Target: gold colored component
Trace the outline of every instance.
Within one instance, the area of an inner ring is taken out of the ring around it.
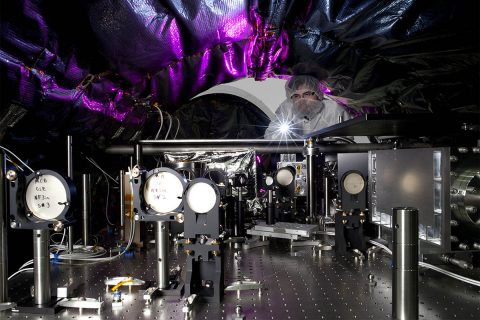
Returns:
[[[192,255],[193,253],[193,251],[191,250],[187,250],[189,249],[185,250],[185,253],[188,255]]]
[[[133,281],[133,279],[127,279],[129,280],[125,280],[120,282],[113,287],[111,289],[112,292],[114,292],[120,287],[124,285],[125,284],[134,282]]]

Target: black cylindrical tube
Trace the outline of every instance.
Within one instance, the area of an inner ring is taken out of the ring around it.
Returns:
[[[4,168],[5,156],[3,152],[0,152],[0,218],[0,303],[6,302],[8,297],[8,279],[7,281],[8,273],[7,238],[7,221],[6,208],[5,189]]]
[[[267,207],[266,224],[271,225],[275,223],[275,208],[273,200],[273,190],[268,190],[268,200]]]
[[[307,155],[307,181],[308,185],[307,202],[308,215],[313,222],[316,215],[316,209],[317,201],[316,197],[315,178],[315,155]]]
[[[135,157],[136,165],[141,166],[142,164],[143,149],[142,145],[138,144],[136,145],[135,146]]]
[[[418,303],[418,210],[415,208],[393,208],[393,275],[392,298],[392,319],[407,320],[418,319],[418,314],[419,310]]]
[[[125,239],[125,230],[124,232],[125,224],[125,183],[124,179],[125,173],[123,170],[120,170],[119,177],[119,191],[120,195],[119,199],[120,199],[119,203],[120,211],[120,238],[123,242]]]
[[[236,203],[235,218],[234,232],[234,236],[238,237],[242,237],[244,235],[243,231],[244,221],[244,211],[242,195],[242,187],[238,187],[237,190],[238,190],[238,194]]]
[[[83,174],[82,177],[82,218],[83,230],[82,235],[84,247],[88,245],[90,229],[90,224],[91,204],[90,181],[90,174]]]
[[[74,176],[73,169],[73,137],[69,135],[67,137],[67,174],[69,178],[73,181],[73,174]],[[68,252],[73,252],[74,234],[73,224],[72,226],[67,227],[68,233]]]
[[[263,140],[263,144],[253,143],[255,140],[241,144],[237,144],[234,140],[228,142],[228,144],[219,144],[214,141],[210,143],[199,144],[198,141],[172,140],[163,140],[156,143],[148,144],[144,143],[142,151],[144,155],[157,155],[163,152],[186,151],[190,152],[203,151],[238,151],[239,148],[247,148],[255,150],[258,153],[300,153],[305,149],[301,144],[295,141],[296,146],[286,146],[278,145],[277,143],[273,144],[267,140]],[[322,145],[317,146],[319,153],[350,153],[367,152],[371,150],[385,150],[394,148],[392,144],[376,144],[367,143],[363,144],[344,144]],[[134,154],[134,147],[125,145],[117,145],[106,148],[105,151],[108,154]]]
[[[329,215],[330,210],[330,206],[329,187],[330,189],[329,182],[328,178],[329,179],[327,175],[326,174],[323,178],[323,190],[324,200],[323,205],[324,203],[324,210],[323,208],[325,218],[327,218]]]

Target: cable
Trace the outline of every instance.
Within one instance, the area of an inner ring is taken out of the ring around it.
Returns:
[[[29,265],[34,263],[33,259],[31,260],[30,260],[24,263],[19,269],[20,270],[28,266]]]
[[[11,160],[9,156],[6,154],[5,153],[6,160],[13,164],[15,167],[23,172],[25,170],[15,162]]]
[[[22,269],[17,271],[10,276],[9,275],[8,280],[10,280],[17,275],[23,272],[28,271],[32,271],[35,269],[33,268],[24,268],[26,269]]]
[[[102,257],[106,254],[106,250],[104,248],[95,246],[91,247],[77,246],[79,250],[76,252],[60,254],[58,257],[58,260],[71,260],[94,263],[111,261],[120,257],[126,253],[129,249],[133,241],[135,234],[135,221],[133,217],[133,199],[132,197],[130,209],[132,208],[130,212],[130,231],[129,240],[125,249],[116,256],[108,257]],[[133,191],[133,180],[130,167],[128,167],[129,174],[130,178],[129,183]],[[66,246],[61,246],[62,250],[66,251]],[[54,250],[57,246],[54,245]],[[96,249],[99,252],[95,252]]]
[[[167,112],[165,112],[169,118],[169,126],[166,134],[164,140],[167,140],[169,134],[172,126],[172,122],[173,123],[171,115]]]
[[[419,266],[421,267],[428,268],[430,269],[444,274],[455,279],[471,284],[471,285],[480,286],[480,281],[462,276],[458,274],[454,273],[438,267],[424,262],[419,262]],[[388,254],[392,255],[392,251],[387,247],[375,241],[371,240],[369,240],[369,242],[376,246],[381,248],[387,252]]]
[[[386,246],[380,243],[373,240],[369,240],[370,243],[376,246],[381,248],[387,252],[388,254],[392,255],[392,251]]]
[[[180,121],[178,117],[174,117],[177,119],[178,124],[176,132],[173,139],[175,140],[179,131],[180,123]]]
[[[84,155],[85,159],[87,160],[98,169],[105,175],[109,178],[114,182],[117,184],[119,184],[119,182],[117,181],[112,177],[104,170],[92,159],[87,156]]]
[[[475,286],[479,286],[480,288],[480,281],[462,276],[458,274],[448,271],[433,265],[423,262],[419,262],[419,266],[427,268],[444,274],[455,279],[468,283]]]
[[[125,284],[134,282],[133,281],[133,279],[129,279],[127,280],[121,281],[118,283],[113,287],[111,289],[112,292],[116,291],[119,287],[123,286]]]
[[[105,177],[107,184],[107,192],[106,199],[105,216],[108,224],[112,226],[116,226],[110,220],[108,216],[108,207],[109,201],[110,185],[107,176],[105,176]]]
[[[345,137],[336,136],[331,138],[341,141],[343,141],[349,143],[355,144],[356,142],[352,139]]]
[[[8,149],[2,146],[0,146],[0,148],[8,152],[12,155],[22,164],[33,173],[36,172],[24,162],[14,153]]]
[[[159,107],[155,104],[154,103],[154,108],[155,106],[158,110],[160,117],[160,126],[158,130],[154,140],[157,140],[159,137],[161,130],[163,126],[163,123],[164,121],[162,112]]]

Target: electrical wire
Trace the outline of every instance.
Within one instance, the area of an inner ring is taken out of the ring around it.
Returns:
[[[6,154],[5,153],[6,159],[6,160],[13,164],[15,167],[23,172],[25,170],[15,162],[10,159],[10,157]]]
[[[121,281],[111,288],[111,291],[114,292],[119,288],[125,284],[129,283],[133,283],[133,279],[129,279],[127,280]]]
[[[63,253],[58,255],[58,260],[70,260],[81,261],[87,263],[107,262],[118,258],[124,255],[129,249],[133,241],[135,234],[135,221],[133,217],[133,199],[132,197],[130,209],[132,208],[130,212],[130,231],[129,240],[124,250],[117,255],[110,257],[104,257],[107,251],[103,248],[98,246],[87,247],[81,246],[74,246],[74,252],[70,253]],[[128,169],[130,178],[129,182],[132,190],[133,190],[133,180],[130,166]],[[67,247],[62,245],[61,248],[63,251],[67,252]],[[51,248],[56,249],[61,246],[55,246],[55,245]]]
[[[34,263],[33,259],[32,259],[28,261],[23,264],[19,269],[20,270],[28,266],[29,266],[29,265]]]
[[[172,126],[173,121],[171,115],[167,112],[165,112],[169,118],[169,126],[166,134],[164,140],[167,140],[169,134]]]
[[[163,123],[164,121],[162,112],[158,106],[154,104],[154,108],[155,106],[158,110],[160,118],[160,126],[158,130],[154,140],[157,140],[158,139],[161,132],[162,126],[163,128]]]
[[[84,156],[87,161],[88,161],[98,169],[107,177],[111,179],[111,180],[117,184],[119,184],[119,182],[111,176],[104,170],[92,159],[87,156]]]
[[[19,160],[19,162],[33,173],[36,172],[23,161],[14,153],[8,149],[2,146],[0,146],[0,148],[8,152],[12,155],[18,160]]]
[[[480,281],[462,276],[458,274],[448,271],[433,265],[423,262],[419,262],[419,266],[427,268],[444,274],[455,279],[468,283],[475,286],[479,286],[480,288]]]
[[[441,273],[453,278],[467,283],[472,285],[479,286],[480,286],[480,281],[462,276],[453,272],[446,270],[430,264],[423,262],[419,262],[419,266],[422,267],[430,269]],[[388,254],[392,255],[392,251],[389,248],[382,244],[372,240],[369,240],[370,243],[385,250]]]
[[[176,132],[173,139],[175,140],[178,134],[180,125],[180,121],[178,117],[174,117],[176,118],[178,123]]]
[[[21,269],[17,271],[8,277],[8,280],[10,280],[17,275],[23,272],[28,271],[32,271],[35,269],[33,268],[24,268],[26,269]]]
[[[349,143],[355,144],[356,142],[352,139],[345,137],[336,136],[331,138],[341,141],[343,141]]]
[[[392,251],[386,246],[380,243],[373,240],[369,240],[370,243],[376,246],[381,248],[389,254],[392,255]]]
[[[104,173],[107,184],[107,189],[106,202],[105,211],[105,215],[107,222],[110,226],[114,226],[116,224],[113,224],[110,220],[108,216],[108,210],[109,200],[110,188],[110,184],[106,175]]]

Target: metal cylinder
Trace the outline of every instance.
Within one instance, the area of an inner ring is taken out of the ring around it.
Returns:
[[[266,224],[271,225],[275,223],[275,218],[274,213],[275,207],[273,201],[273,190],[269,189],[268,192],[267,214],[266,217]]]
[[[34,303],[38,305],[47,304],[51,301],[50,267],[50,256],[48,248],[49,240],[49,230],[34,230],[33,233],[34,257],[33,256],[34,264]]]
[[[328,176],[325,175],[323,178],[323,185],[324,203],[324,216],[327,218],[329,215],[330,207],[329,188],[329,183]]]
[[[313,223],[315,220],[316,203],[315,176],[315,157],[312,153],[307,153],[306,157],[307,163],[307,180],[308,186],[307,201],[308,215]]]
[[[143,149],[142,145],[138,144],[136,144],[135,147],[135,157],[136,165],[141,166],[142,163]]]
[[[418,319],[418,314],[419,310],[418,303],[418,210],[415,208],[393,208],[393,275],[392,298],[392,318],[395,319],[407,320]]]
[[[168,259],[169,249],[169,226],[168,222],[164,221],[158,221],[156,223],[155,242],[156,246],[157,266],[157,285],[159,289],[166,289],[169,284],[169,263]]]
[[[238,192],[238,196],[237,207],[235,218],[234,231],[234,236],[239,237],[245,236],[244,235],[243,229],[244,223],[244,203],[242,195],[242,187],[237,188]]]
[[[143,145],[142,153],[145,155],[157,155],[163,152],[185,151],[189,152],[204,151],[237,151],[242,148],[254,149],[258,153],[300,153],[305,150],[300,141],[294,140],[278,145],[278,141],[274,144],[268,140],[250,140],[246,141],[237,139],[235,140],[170,140],[140,141]],[[395,146],[392,144],[382,144],[358,143],[356,144],[344,144],[316,145],[317,150],[322,153],[329,153],[333,154],[340,153],[352,153],[367,152],[371,150],[390,150]],[[129,154],[131,155],[135,153],[135,147],[128,145],[118,145],[116,146],[111,146],[105,149],[106,154]]]
[[[89,235],[89,231],[91,208],[91,204],[90,181],[90,174],[83,174],[82,177],[82,217],[83,231],[82,235],[84,247],[88,245]]]
[[[7,231],[6,210],[5,187],[5,181],[4,177],[5,167],[5,156],[2,151],[0,154],[0,163],[1,167],[0,174],[0,303],[6,302],[8,299],[8,281],[7,279],[8,273],[7,238]]]
[[[125,238],[125,229],[124,231],[125,225],[125,189],[124,178],[125,174],[123,170],[120,170],[119,177],[119,188],[120,198],[119,196],[120,202],[120,239],[123,241]]]
[[[68,135],[67,138],[67,174],[69,178],[73,181],[73,140],[72,136]],[[67,228],[68,232],[68,252],[73,252],[74,237],[73,226],[70,226]]]

